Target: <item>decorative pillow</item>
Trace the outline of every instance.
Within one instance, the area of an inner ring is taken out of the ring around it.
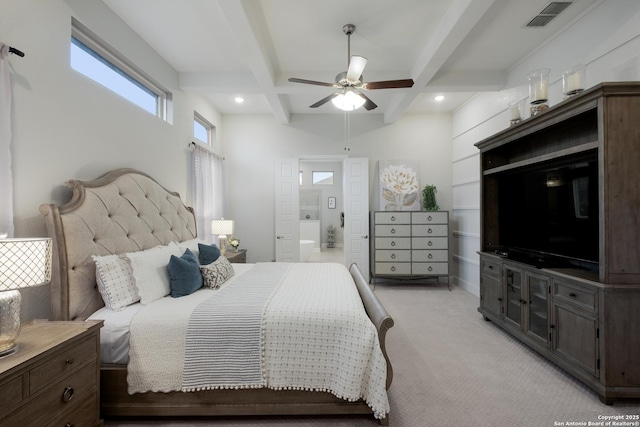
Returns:
[[[221,254],[220,250],[216,244],[208,245],[202,244],[198,244],[199,256],[199,261],[201,265],[206,265],[210,264],[215,261],[219,258]]]
[[[172,254],[169,263],[167,267],[170,278],[170,293],[171,297],[176,298],[192,294],[203,286],[203,279],[199,269],[199,264],[198,259],[190,249],[186,249],[182,256],[178,257]]]
[[[104,256],[92,256],[96,266],[96,280],[99,291],[107,308],[115,311],[119,311],[130,305],[140,300],[133,280],[131,268],[128,262],[124,259],[117,255],[108,255]]]
[[[144,251],[128,253],[124,256],[129,260],[135,285],[142,304],[146,305],[165,296],[170,294],[170,280],[167,267],[172,255],[179,256],[183,253],[179,246],[173,242],[166,246],[158,246]]]
[[[232,265],[225,256],[219,256],[217,260],[207,265],[199,266],[204,280],[204,286],[213,289],[219,288],[226,280],[234,275],[234,271]]]

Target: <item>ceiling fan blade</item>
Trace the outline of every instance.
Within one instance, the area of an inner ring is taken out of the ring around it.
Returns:
[[[367,58],[362,56],[354,55],[350,58],[349,67],[347,71],[346,79],[351,82],[358,82],[362,74],[367,63]]]
[[[339,93],[334,93],[330,95],[311,105],[310,104],[310,108],[316,108],[321,106],[328,102],[335,97],[339,95]]]
[[[291,82],[299,83],[316,85],[330,87],[339,87],[334,83],[322,82],[311,80],[302,79],[296,78],[289,78],[288,81]]]
[[[377,89],[402,88],[412,87],[415,82],[411,79],[403,79],[401,80],[390,80],[386,81],[370,82],[363,84],[363,88],[368,90]]]
[[[363,106],[367,111],[377,108],[377,105],[369,98],[363,93],[361,92],[355,92],[357,95],[365,99],[365,104],[364,102]]]

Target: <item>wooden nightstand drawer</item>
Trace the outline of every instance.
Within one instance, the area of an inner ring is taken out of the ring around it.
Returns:
[[[39,366],[31,370],[30,377],[30,393],[36,393],[56,379],[73,371],[80,367],[87,361],[96,359],[96,347],[94,339],[90,338],[79,343],[72,348],[68,348]]]
[[[22,400],[24,395],[23,388],[23,376],[19,376],[8,380],[0,385],[0,417],[4,412],[4,408],[16,404]]]
[[[41,391],[35,398],[37,405],[25,405],[19,410],[15,412],[7,419],[2,421],[2,425],[12,425],[24,427],[25,425],[44,426],[57,414],[69,414],[76,410],[85,399],[97,393],[96,374],[96,363],[95,362],[87,365],[75,374],[60,380],[49,387]],[[94,413],[93,420],[96,418]],[[25,424],[25,420],[29,421]]]
[[[236,252],[237,251],[226,251],[225,253],[225,257],[232,263],[246,263],[246,254],[247,250],[245,249],[241,249]]]
[[[72,426],[92,426],[95,421],[95,415],[97,404],[97,393],[93,393],[73,407],[70,407],[61,415],[47,425],[51,427]]]

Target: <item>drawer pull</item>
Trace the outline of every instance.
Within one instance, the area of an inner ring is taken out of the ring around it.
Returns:
[[[393,266],[390,268],[392,269],[390,270],[395,272],[396,271],[396,267],[394,266]]]
[[[428,230],[428,234],[431,234],[433,231],[430,227]]]
[[[72,399],[74,395],[74,391],[72,387],[68,386],[66,386],[63,392],[62,399],[64,403],[67,403],[72,400]]]
[[[391,216],[391,221],[396,221],[396,217],[395,216]]]
[[[432,246],[433,244],[433,242],[432,241],[428,241],[428,246]]]
[[[489,269],[493,269],[494,268],[493,265],[489,265],[488,268]]]
[[[73,427],[75,426],[71,423],[67,423],[66,422],[65,427]]]
[[[431,271],[429,272],[433,271],[433,267],[431,266],[430,266],[428,267],[428,271]]]
[[[569,295],[570,297],[575,298],[578,296],[573,292],[570,292]]]
[[[394,241],[392,241],[391,244],[391,246],[396,246],[396,242]]]
[[[395,234],[396,232],[396,230],[392,228],[390,232],[392,233],[390,234]]]
[[[391,259],[395,259],[396,258],[396,254],[394,253],[392,254],[391,255]]]
[[[74,363],[74,359],[72,358],[68,358],[65,360],[65,364],[68,365],[72,365]]]
[[[428,254],[427,258],[428,256],[428,259],[432,259],[433,257],[433,255],[432,254]]]
[[[432,221],[432,216],[428,215],[430,216],[427,217],[428,221]]]

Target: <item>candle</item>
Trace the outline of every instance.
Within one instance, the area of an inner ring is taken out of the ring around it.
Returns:
[[[521,119],[520,112],[519,104],[512,104],[509,109],[510,113],[510,120],[514,121],[515,120],[519,120]]]
[[[547,86],[546,81],[540,81],[535,84],[535,92],[534,101],[538,101],[545,102],[547,101]]]
[[[580,74],[577,72],[572,74],[567,77],[567,92],[571,92],[578,91],[582,89],[581,84],[581,79]]]

